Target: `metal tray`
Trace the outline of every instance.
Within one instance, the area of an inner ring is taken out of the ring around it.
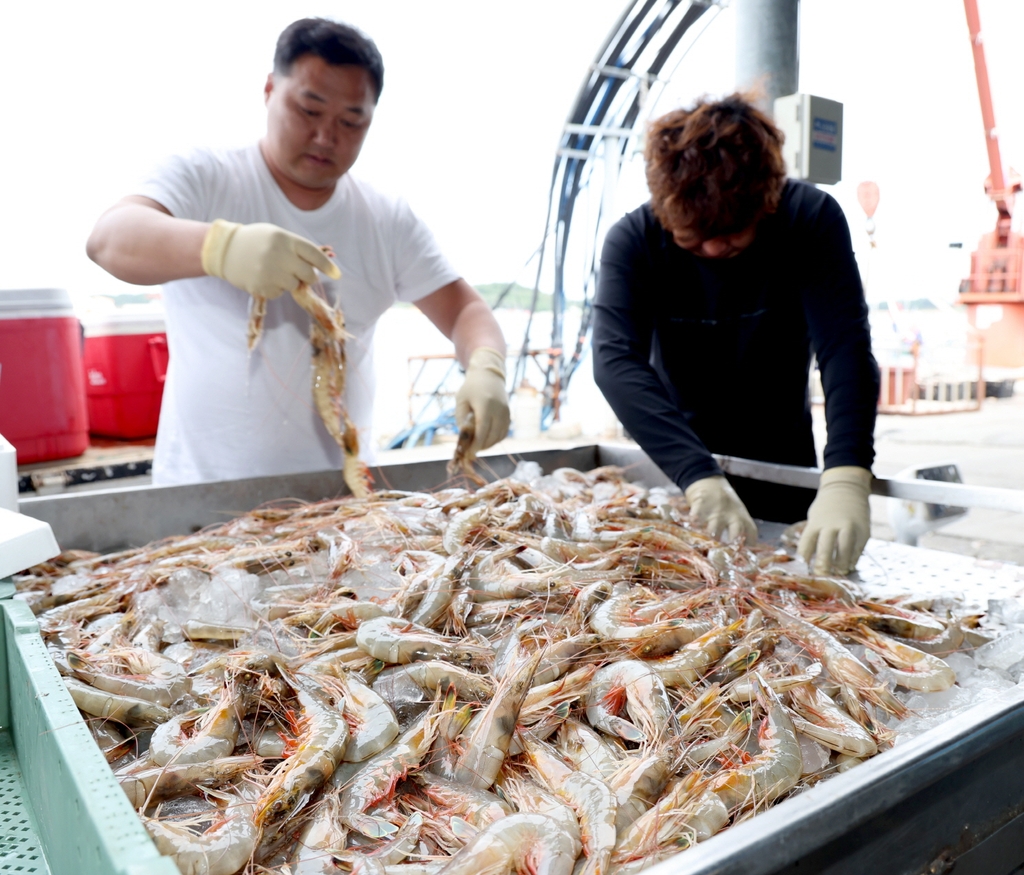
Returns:
[[[912,875],[919,873],[970,875],[1010,875],[1024,864],[1024,685],[971,709],[940,726],[778,805],[708,841],[650,869],[651,875],[779,875],[793,873]],[[270,500],[290,497],[314,501],[346,492],[338,471],[172,487],[144,487],[22,499],[19,510],[50,523],[62,547],[108,551],[194,530],[227,519]],[[870,593],[961,591],[972,602],[1017,594],[1024,586],[1020,568],[977,562],[971,558],[871,540],[858,567],[858,576]],[[584,470],[611,463],[625,467],[633,480],[650,486],[667,484],[667,479],[641,450],[618,446],[590,446],[484,458],[490,477],[508,476],[519,458],[538,462],[547,472],[564,465]],[[443,460],[383,466],[373,470],[378,485],[410,490],[433,489],[448,481]],[[776,537],[780,527],[765,524],[762,536]]]

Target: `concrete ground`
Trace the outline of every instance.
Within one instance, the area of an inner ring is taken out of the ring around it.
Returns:
[[[987,399],[979,412],[913,416],[879,415],[876,427],[876,457],[874,471],[877,476],[893,476],[906,467],[955,462],[965,483],[1024,490],[1024,382],[1017,382],[1017,394],[1007,399]],[[938,530],[920,537],[919,546],[974,556],[978,558],[1024,564],[1024,515],[984,509],[972,509],[963,517]],[[872,496],[872,536],[886,540],[893,540],[893,532],[888,520],[887,499]],[[824,409],[819,406],[814,409],[816,437],[820,452],[825,440]]]

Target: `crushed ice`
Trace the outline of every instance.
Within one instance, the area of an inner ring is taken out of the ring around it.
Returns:
[[[136,596],[136,606],[163,622],[163,641],[172,644],[184,641],[183,625],[192,618],[203,617],[206,624],[249,629],[255,629],[257,617],[251,608],[264,586],[259,577],[238,568],[220,568],[214,576],[193,568],[182,568],[174,572],[164,586],[145,591]]]
[[[958,651],[942,657],[956,675],[956,686],[938,692],[896,691],[913,713],[907,718],[890,724],[896,733],[896,743],[904,742],[946,722],[953,717],[1016,686],[1024,675],[1024,601],[1014,598],[990,600],[984,622],[984,632],[996,635],[995,639],[976,648]]]

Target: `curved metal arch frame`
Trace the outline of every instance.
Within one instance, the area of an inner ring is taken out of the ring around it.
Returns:
[[[559,403],[586,350],[591,327],[601,225],[605,218],[599,210],[587,229],[590,233],[589,269],[585,270],[581,322],[573,351],[567,356],[563,341],[566,305],[566,253],[572,238],[577,200],[595,163],[602,158],[602,141],[607,134],[619,135],[619,159],[623,158],[642,133],[640,117],[650,89],[669,64],[684,35],[711,7],[721,5],[717,0],[632,0],[612,28],[582,84],[568,118],[556,152],[549,198],[548,213],[538,260],[531,317],[526,328],[512,386],[518,385],[525,369],[532,318],[538,299],[541,274],[551,238],[554,280],[551,348],[562,352],[552,354],[545,375],[545,425],[557,414]]]

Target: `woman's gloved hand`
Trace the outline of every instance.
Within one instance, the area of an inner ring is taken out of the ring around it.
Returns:
[[[712,536],[730,542],[744,536],[748,544],[756,543],[758,538],[756,525],[743,503],[725,477],[720,475],[704,478],[694,482],[685,491],[685,496],[690,506],[691,513],[704,522]]]
[[[869,470],[856,466],[842,466],[827,469],[822,473],[817,494],[809,509],[807,523],[798,545],[797,551],[814,573],[819,575],[836,574],[845,575],[854,569],[870,535],[870,512],[868,499],[872,475]]]
[[[509,403],[506,390],[505,357],[498,350],[488,347],[478,347],[471,354],[463,383],[456,395],[456,422],[460,429],[465,425],[468,415],[472,412],[475,435],[467,455],[471,460],[481,450],[491,446],[504,438],[508,432],[510,420]]]
[[[341,278],[340,270],[315,243],[270,223],[239,224],[217,219],[212,224],[204,239],[201,255],[202,265],[208,275],[221,278],[258,298],[276,298],[286,291],[295,291],[302,282],[312,286],[317,280],[316,269],[333,279]]]

